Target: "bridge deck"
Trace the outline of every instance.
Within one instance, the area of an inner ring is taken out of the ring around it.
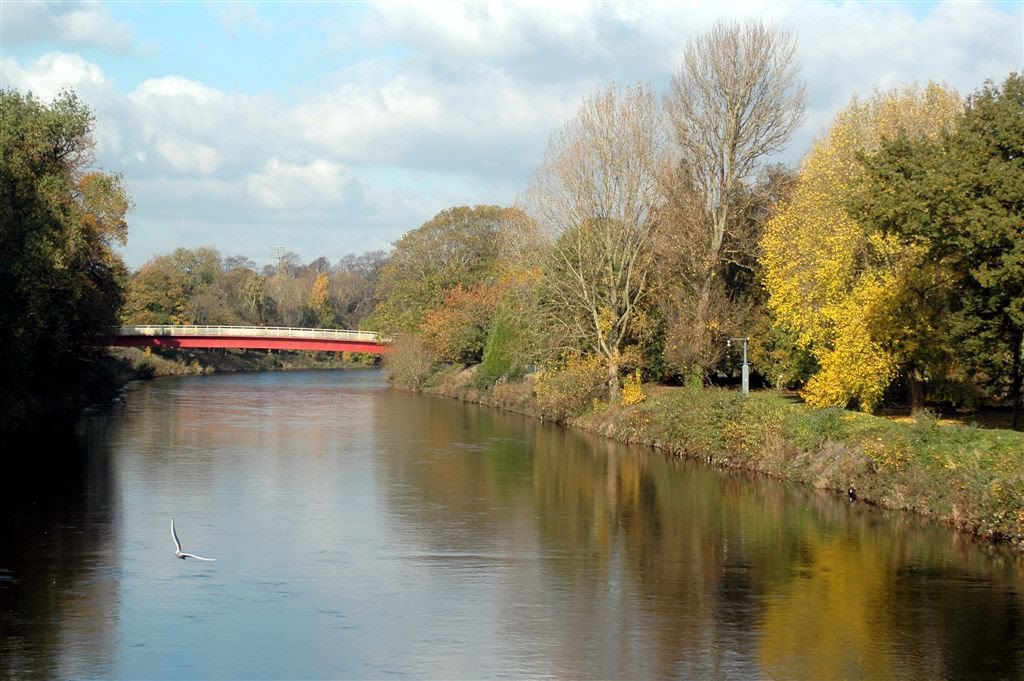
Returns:
[[[389,349],[387,341],[374,332],[346,330],[283,327],[168,325],[119,326],[110,342],[111,345],[133,347],[209,348],[302,350],[383,354]]]

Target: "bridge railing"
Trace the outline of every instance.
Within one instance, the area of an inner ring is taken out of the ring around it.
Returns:
[[[265,337],[349,341],[376,343],[383,343],[389,341],[375,332],[348,330],[284,327],[223,326],[178,325],[138,325],[117,327],[117,334],[121,336],[167,336],[214,337],[219,336],[260,338]]]

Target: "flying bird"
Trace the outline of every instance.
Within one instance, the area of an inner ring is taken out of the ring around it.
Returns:
[[[193,554],[182,552],[180,542],[176,533],[173,516],[171,519],[171,527],[172,537],[176,546],[175,556],[182,559],[191,558],[203,561],[215,561],[216,559],[203,557]]]

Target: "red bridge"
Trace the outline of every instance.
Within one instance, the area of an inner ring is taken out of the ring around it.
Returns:
[[[114,346],[174,348],[225,348],[263,350],[296,350],[385,354],[389,349],[388,341],[374,332],[326,329],[265,327],[163,325],[127,326],[118,328],[108,344]]]

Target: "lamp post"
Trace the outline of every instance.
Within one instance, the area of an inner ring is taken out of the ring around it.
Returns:
[[[742,341],[743,354],[742,373],[742,391],[744,395],[749,395],[749,375],[748,352],[748,347],[749,337],[743,337],[741,338],[731,338],[727,339],[727,347],[732,347],[732,341]]]

